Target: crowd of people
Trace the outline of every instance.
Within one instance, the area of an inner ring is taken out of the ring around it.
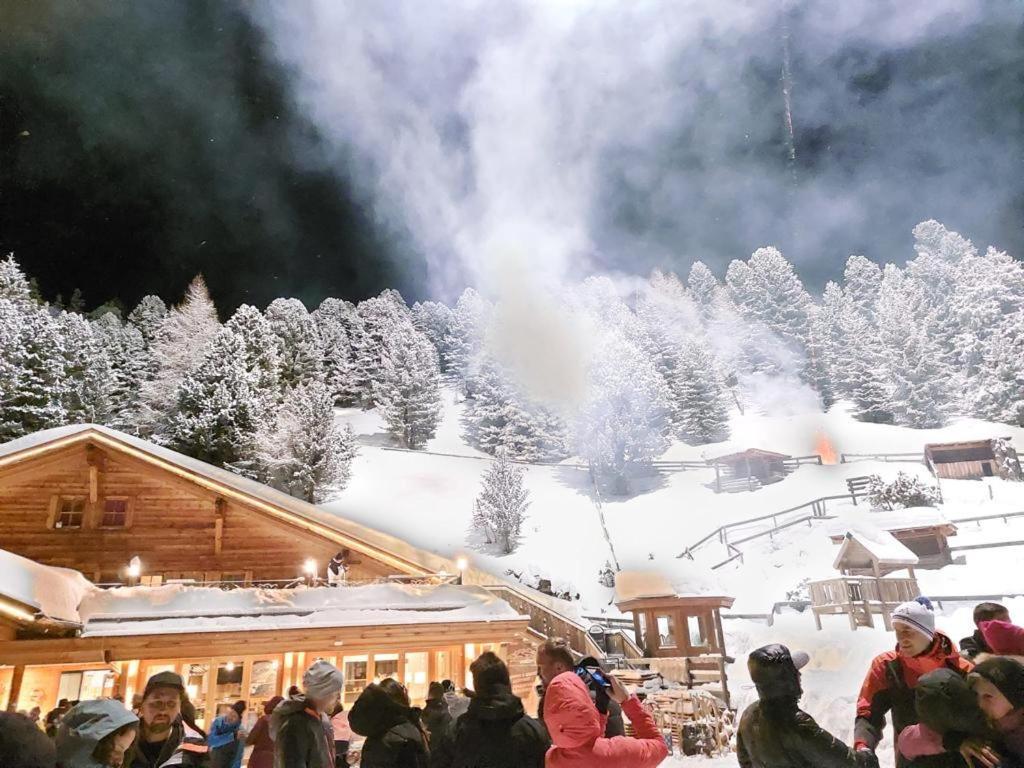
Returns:
[[[330,663],[319,659],[304,672],[301,685],[267,701],[251,730],[244,729],[245,701],[225,707],[205,731],[197,725],[181,676],[167,671],[152,675],[130,710],[116,699],[61,703],[43,719],[40,712],[0,714],[0,764],[5,768],[240,768],[248,746],[248,768],[475,768],[652,768],[666,759],[671,745],[641,701],[593,659],[575,660],[566,642],[553,638],[540,646],[537,655],[539,718],[531,718],[512,689],[508,668],[499,656],[487,651],[471,663],[472,689],[459,690],[448,680],[430,683],[424,708],[413,707],[407,689],[392,677],[367,685],[347,712],[341,703],[344,675]],[[1013,624],[1005,606],[982,602],[974,611],[976,633],[957,644],[935,627],[935,613],[925,597],[898,606],[890,615],[897,646],[873,659],[858,697],[852,745],[834,737],[798,706],[802,692],[801,669],[811,661],[807,654],[774,643],[751,652],[747,665],[759,699],[743,711],[735,737],[740,768],[879,768],[876,753],[891,718],[897,768],[1024,768],[1024,629]],[[632,736],[625,736],[624,716],[632,726]]]

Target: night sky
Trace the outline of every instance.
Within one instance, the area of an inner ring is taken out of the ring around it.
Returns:
[[[195,273],[204,273],[222,315],[244,301],[262,307],[278,296],[297,296],[312,308],[326,295],[358,300],[396,286],[410,302],[428,296],[427,264],[411,231],[359,176],[367,167],[357,148],[331,141],[295,104],[295,76],[271,53],[264,35],[239,4],[212,0],[36,2],[0,5],[0,252],[12,251],[49,299],[80,287],[90,307],[114,297],[130,306],[149,292],[174,302]],[[936,217],[976,240],[1024,256],[1024,29],[1012,4],[993,2],[1003,13],[968,29],[953,28],[890,47],[864,40],[823,49],[794,21],[793,75],[798,185],[792,190],[780,104],[778,47],[771,37],[735,47],[752,50],[730,92],[702,91],[696,105],[645,148],[646,171],[637,174],[637,154],[626,145],[605,147],[592,205],[592,230],[598,267],[646,273],[654,265],[685,271],[694,257],[706,260],[721,277],[728,261],[767,243],[779,244],[814,290],[840,275],[845,255],[860,251],[881,262],[910,257],[910,229],[922,218]],[[857,188],[859,214],[828,222],[817,208],[835,189]],[[694,57],[725,56],[713,40]]]

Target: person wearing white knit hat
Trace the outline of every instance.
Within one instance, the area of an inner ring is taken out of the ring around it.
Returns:
[[[892,611],[890,618],[897,642],[895,649],[876,656],[863,683],[858,700],[854,733],[855,749],[873,751],[882,739],[886,724],[886,715],[891,712],[895,740],[903,729],[918,722],[915,704],[915,690],[918,680],[927,673],[940,668],[950,669],[965,676],[973,665],[961,657],[954,641],[935,628],[935,617],[931,603],[925,596],[899,605]],[[904,758],[897,754],[897,766],[903,765]]]
[[[335,744],[333,728],[328,714],[332,712],[344,687],[343,674],[329,662],[320,660],[313,663],[302,676],[303,692],[280,703],[271,713],[269,729],[275,745],[275,764],[292,768],[335,768]]]

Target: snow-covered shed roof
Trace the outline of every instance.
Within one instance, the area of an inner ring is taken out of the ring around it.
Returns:
[[[669,601],[706,600],[731,604],[734,599],[722,596],[722,591],[709,572],[692,563],[678,563],[673,566],[674,578],[670,579],[662,572],[651,570],[620,570],[615,576],[615,595],[614,602],[619,605],[637,601],[663,598]]]
[[[385,583],[359,586],[285,589],[250,588],[230,590],[174,584],[157,587],[125,587],[92,592],[83,602],[80,609],[85,637],[192,633],[412,624],[505,621],[523,618],[507,603],[481,587],[450,585],[433,586]]]
[[[146,440],[97,424],[78,424],[43,430],[0,445],[0,468],[76,443],[94,442],[101,446],[162,466],[199,484],[238,496],[251,505],[278,515],[282,513],[292,521],[364,553],[389,562],[406,573],[455,572],[456,566],[450,560],[413,546],[406,542],[332,513],[260,483]]]
[[[78,607],[83,598],[96,589],[83,575],[74,570],[44,565],[4,550],[0,550],[0,596],[15,603],[28,613],[63,622],[79,622]]]
[[[933,507],[913,507],[888,511],[877,511],[865,512],[853,523],[840,521],[829,524],[827,530],[832,539],[841,539],[852,524],[861,524],[891,532],[930,528],[948,528],[955,532],[957,528],[942,511]]]
[[[834,568],[839,569],[847,567],[863,565],[863,558],[865,554],[871,559],[876,560],[880,566],[889,568],[915,566],[919,564],[919,557],[887,531],[867,524],[856,524],[848,527],[845,533],[845,538],[834,563]]]
[[[750,448],[743,451],[733,453],[717,457],[710,460],[710,463],[730,463],[740,461],[746,459],[784,459],[791,458],[791,455],[779,453],[758,448]]]

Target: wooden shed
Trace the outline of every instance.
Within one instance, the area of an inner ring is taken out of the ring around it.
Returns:
[[[925,461],[937,477],[945,479],[980,479],[986,477],[1004,477],[1004,472],[996,452],[993,439],[971,441],[929,444],[925,446]],[[1010,439],[1004,438],[1001,442],[1008,445]]]
[[[752,448],[741,452],[726,455],[710,460],[716,471],[715,490],[719,492],[733,490],[754,490],[768,484],[780,481],[786,477],[788,470],[785,462],[792,456],[756,448]]]
[[[899,604],[913,599],[920,594],[914,571],[920,559],[889,532],[866,525],[849,528],[844,534],[842,545],[833,566],[840,571],[840,577],[814,581],[809,584],[812,608],[817,628],[821,630],[820,616],[825,615],[847,615],[853,630],[861,626],[874,627],[873,614],[881,614],[886,630],[891,629],[890,612]],[[885,576],[891,572],[907,569],[908,577]]]
[[[680,594],[662,574],[648,571],[620,571],[616,576],[616,605],[620,611],[632,613],[637,642],[644,651],[646,663],[666,676],[692,686],[705,684],[728,705],[729,701],[725,672],[727,653],[720,612],[722,608],[730,608],[736,599],[727,596],[707,594]]]
[[[868,513],[864,518],[871,525],[889,533],[919,559],[917,567],[927,569],[936,569],[951,564],[953,560],[948,538],[957,534],[957,527],[939,509],[929,508],[914,508]],[[846,540],[847,527],[839,527],[831,530],[830,537],[834,544],[843,544]],[[883,575],[888,572],[883,569]]]

